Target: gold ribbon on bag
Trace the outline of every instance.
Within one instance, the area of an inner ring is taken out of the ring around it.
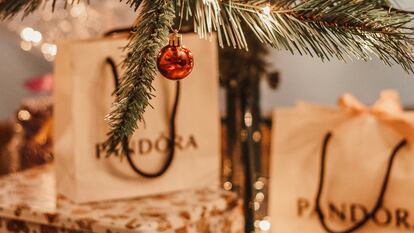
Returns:
[[[366,113],[371,114],[388,125],[399,133],[406,138],[411,145],[414,144],[414,122],[408,118],[403,109],[401,103],[399,94],[394,90],[385,90],[381,92],[380,97],[372,106],[367,106],[361,103],[357,98],[352,95],[348,93],[344,94],[338,101],[338,106],[351,114],[359,115]]]

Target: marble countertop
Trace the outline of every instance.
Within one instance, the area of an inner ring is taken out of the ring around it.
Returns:
[[[54,170],[52,165],[47,165],[22,172],[0,177],[0,218],[9,219],[16,219],[21,221],[60,228],[89,232],[104,233],[141,232],[190,232],[185,230],[188,225],[208,224],[209,219],[214,219],[226,222],[221,224],[228,229],[228,232],[241,232],[243,221],[241,204],[234,194],[215,188],[179,192],[151,197],[84,204],[76,204],[60,195],[56,194]]]

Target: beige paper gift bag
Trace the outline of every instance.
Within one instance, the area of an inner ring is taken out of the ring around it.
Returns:
[[[133,172],[126,160],[116,156],[106,157],[97,153],[97,145],[105,140],[108,127],[103,118],[109,113],[111,103],[114,99],[111,95],[115,88],[111,68],[106,62],[107,57],[112,59],[118,64],[122,63],[123,49],[127,42],[125,39],[102,39],[66,42],[59,45],[55,66],[55,85],[54,89],[55,111],[55,149],[58,192],[77,202],[87,202],[141,196],[214,185],[218,184],[220,171],[219,93],[217,52],[216,43],[201,40],[195,35],[184,35],[184,44],[193,51],[195,66],[192,74],[181,82],[181,91],[176,119],[175,156],[170,167],[161,177],[151,179],[143,177]],[[165,163],[168,149],[170,117],[175,97],[176,83],[160,76],[155,79],[154,84],[156,97],[150,101],[153,108],[148,108],[144,116],[146,124],[139,124],[139,128],[130,140],[129,148],[135,152],[131,155],[136,166],[145,172],[152,173],[159,170]]]
[[[275,125],[273,130],[270,204],[272,223],[272,233],[309,233],[342,232],[381,233],[414,232],[414,149],[412,145],[414,133],[414,115],[401,110],[398,94],[392,91],[384,91],[379,101],[372,107],[366,107],[349,94],[340,99],[340,108],[331,108],[302,103],[294,107],[276,110],[274,114]]]

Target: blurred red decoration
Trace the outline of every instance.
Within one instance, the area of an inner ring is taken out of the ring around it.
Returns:
[[[33,92],[51,92],[53,88],[53,75],[51,74],[47,74],[42,76],[33,78],[26,81],[25,80],[24,86],[29,90]]]

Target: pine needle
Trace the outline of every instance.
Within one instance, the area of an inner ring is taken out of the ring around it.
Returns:
[[[142,13],[137,20],[136,31],[133,35],[127,49],[129,53],[123,64],[126,68],[126,72],[122,80],[120,87],[116,93],[117,98],[107,119],[111,127],[107,141],[103,143],[103,147],[109,154],[113,153],[118,154],[120,147],[122,141],[129,138],[137,128],[137,122],[143,121],[143,115],[146,109],[150,104],[149,102],[153,96],[152,93],[154,90],[152,82],[157,72],[156,58],[158,53],[167,42],[167,38],[175,16],[174,9],[172,1],[158,0],[151,0],[142,2]]]
[[[248,49],[245,37],[245,33],[254,33],[262,43],[266,43],[277,49],[289,50],[292,54],[308,55],[325,60],[330,60],[334,58],[345,61],[350,60],[370,60],[374,57],[379,57],[386,65],[399,64],[406,72],[413,72],[414,56],[412,50],[414,28],[408,24],[413,20],[410,14],[392,9],[387,1],[369,0],[360,1],[350,0],[278,0],[271,4],[266,0],[252,0],[248,1],[236,0],[194,0],[189,10],[195,15],[194,20],[195,29],[201,37],[206,37],[214,31],[218,32],[220,45]],[[240,24],[247,24],[250,30],[244,31]]]
[[[0,19],[9,19],[15,16],[19,13],[21,12],[23,13],[23,17],[28,15],[40,7],[44,1],[45,0],[0,0]]]

